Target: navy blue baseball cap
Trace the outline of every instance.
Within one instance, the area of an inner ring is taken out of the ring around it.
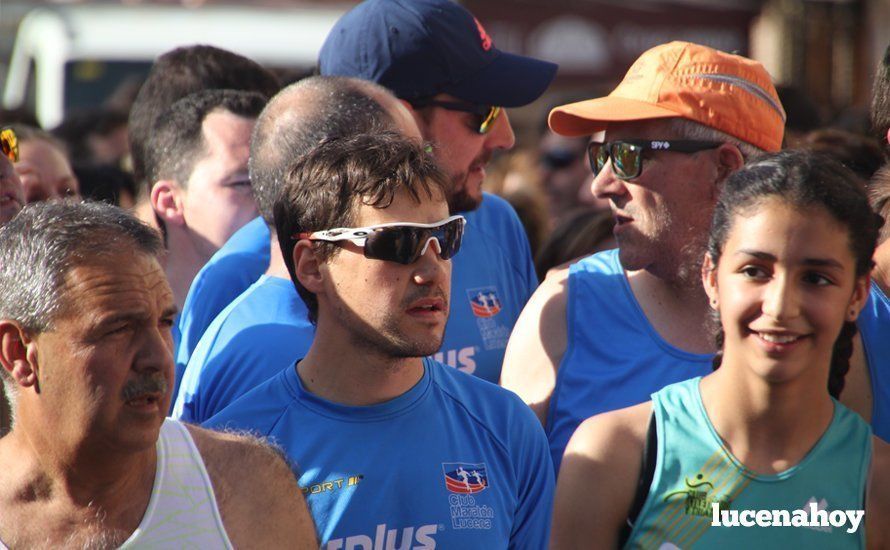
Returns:
[[[426,98],[439,93],[446,93],[471,103],[508,107],[519,107],[532,102],[542,94],[555,76],[557,64],[498,50],[482,26],[468,10],[449,0],[366,0],[339,19],[326,39],[319,56],[319,68],[322,75],[355,77],[376,82],[390,89],[397,97],[407,100]]]

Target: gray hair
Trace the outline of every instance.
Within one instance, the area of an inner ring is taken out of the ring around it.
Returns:
[[[741,140],[735,137],[723,132],[689,119],[681,118],[673,118],[668,119],[669,131],[690,140],[715,141],[729,143],[737,147],[746,161],[765,152],[763,149]]]
[[[28,332],[39,333],[52,328],[53,320],[66,305],[62,291],[68,274],[75,267],[95,262],[99,258],[113,256],[126,249],[158,258],[163,249],[158,233],[118,207],[98,202],[50,201],[31,204],[22,209],[17,216],[0,229],[0,319],[15,320]],[[0,368],[10,406],[15,402],[15,385],[4,368]]]
[[[386,89],[372,82],[346,77],[315,76],[301,80],[285,88],[270,100],[258,119],[251,140],[249,168],[252,190],[260,213],[268,225],[274,228],[274,206],[284,186],[284,177],[293,163],[326,139],[395,129],[395,122],[387,110],[387,102],[395,103],[397,99]]]

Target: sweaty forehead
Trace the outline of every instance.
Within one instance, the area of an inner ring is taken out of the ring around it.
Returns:
[[[79,264],[70,269],[60,290],[63,294],[62,303],[75,311],[97,313],[102,311],[126,308],[130,309],[163,310],[173,305],[173,296],[165,275],[157,259],[147,254],[136,252],[122,252],[106,256],[100,256]]]

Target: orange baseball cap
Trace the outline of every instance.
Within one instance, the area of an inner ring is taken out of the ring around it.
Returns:
[[[635,61],[622,81],[608,96],[555,107],[549,114],[549,127],[557,133],[568,136],[583,136],[605,130],[609,123],[681,117],[698,122],[770,152],[781,150],[786,116],[770,76],[759,62],[692,43],[676,41],[647,50]]]

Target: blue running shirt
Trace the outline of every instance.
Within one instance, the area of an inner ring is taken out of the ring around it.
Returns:
[[[869,371],[873,400],[871,423],[874,434],[886,441],[890,441],[890,336],[890,302],[876,283],[872,282],[869,298],[858,319],[857,324],[860,331]]]
[[[462,247],[453,260],[449,321],[441,350],[433,357],[438,361],[491,382],[498,384],[508,338],[519,315],[538,284],[527,236],[514,210],[503,198],[486,193],[479,209],[463,213],[467,221]]]
[[[175,347],[175,382],[173,396],[177,395],[184,371],[194,350],[205,331],[220,312],[251,285],[267,270],[270,259],[270,235],[269,228],[261,217],[257,217],[234,233],[201,269],[191,284],[177,324],[181,336]]]
[[[208,419],[247,391],[273,376],[306,353],[314,337],[314,328],[308,320],[308,312],[291,281],[264,275],[225,308],[209,327],[199,343],[187,367],[173,407],[172,417],[186,422],[199,423]]]
[[[487,548],[544,549],[548,543],[554,479],[544,434],[533,413],[512,393],[425,358],[423,379],[411,389],[393,400],[375,406],[353,407],[329,402],[305,391],[294,367],[288,368],[247,394],[203,425],[210,428],[248,430],[268,437],[281,446],[294,467],[325,549],[364,548]]]
[[[760,475],[747,469],[726,447],[708,418],[699,391],[700,377],[666,387],[652,396],[657,434],[657,456],[654,475],[648,494],[625,548],[742,549],[802,548],[821,549],[865,548],[865,522],[863,518],[856,532],[848,533],[849,521],[845,527],[742,526],[729,516],[730,525],[712,525],[714,503],[737,515],[746,510],[785,510],[790,515],[798,509],[810,513],[810,503],[828,513],[840,510],[862,510],[872,449],[872,435],[869,426],[855,413],[835,401],[833,419],[824,434],[799,463],[775,475]]]
[[[597,253],[571,265],[568,279],[567,322],[567,347],[559,368],[549,407],[546,426],[553,462],[558,471],[564,450],[571,436],[582,421],[593,415],[645,402],[651,394],[669,384],[712,372],[711,354],[693,354],[677,348],[664,341],[651,325],[634,296],[618,258],[618,249]]]

